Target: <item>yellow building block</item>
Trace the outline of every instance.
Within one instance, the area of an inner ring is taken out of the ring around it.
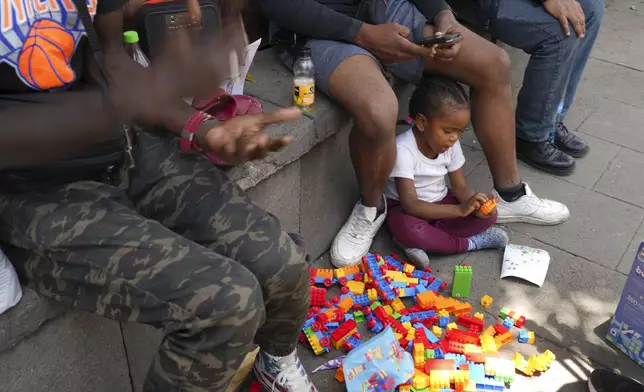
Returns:
[[[367,293],[368,299],[372,302],[376,300],[378,296],[377,291],[374,289],[370,289],[366,291],[368,292]]]
[[[452,371],[448,370],[439,370],[435,371],[431,371],[429,377],[429,389],[435,389],[450,388],[450,376]]]
[[[364,293],[365,287],[365,283],[353,280],[352,280],[347,283],[347,286],[351,292],[355,295],[361,295]]]
[[[406,385],[401,385],[398,387],[398,391],[401,392],[411,392],[411,385],[405,384]]]
[[[403,272],[407,274],[410,273],[411,273],[416,269],[414,265],[406,263],[405,263],[403,267]]]
[[[483,352],[482,348],[476,345],[470,344],[465,344],[464,347],[464,354],[480,353],[484,353]]]
[[[414,389],[421,390],[426,388],[431,385],[430,384],[430,379],[428,375],[421,371],[417,369],[416,368],[413,376],[412,379],[412,386]]]
[[[435,325],[431,328],[432,333],[438,338],[442,337],[443,331],[439,326]]]
[[[476,312],[473,317],[477,318],[478,319],[482,320],[484,319],[484,315],[482,313],[478,312]]]
[[[389,305],[384,305],[383,307],[388,315],[392,315],[394,312],[393,308]]]
[[[413,346],[412,354],[414,362],[415,367],[420,368],[424,368],[425,362],[425,355],[424,344],[422,343],[415,343]]]
[[[437,313],[439,317],[449,317],[449,312],[445,310],[439,310]]]
[[[480,339],[482,351],[485,353],[494,353],[498,352],[495,340],[494,339],[491,335],[481,335]]]
[[[496,332],[493,326],[489,326],[483,331],[482,335],[488,335],[493,337],[496,333]]]
[[[402,301],[401,298],[397,297],[395,297],[391,305],[391,307],[397,312],[399,313],[406,308]]]
[[[484,295],[481,299],[481,306],[488,308],[492,305],[493,301],[493,298],[487,295]]]
[[[457,327],[457,324],[453,322],[449,323],[446,327],[447,332],[448,331],[454,329],[458,328]]]

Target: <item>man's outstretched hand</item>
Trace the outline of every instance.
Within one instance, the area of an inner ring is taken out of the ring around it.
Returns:
[[[214,124],[209,122],[204,123],[196,135],[198,144],[206,151],[214,152],[228,163],[242,163],[248,161],[262,159],[270,152],[278,151],[292,141],[292,137],[283,137],[272,139],[262,132],[266,126],[293,120],[301,117],[301,111],[297,108],[293,107],[278,110],[274,112],[242,115],[234,117],[224,122]]]
[[[586,30],[585,21],[585,15],[583,9],[577,0],[546,0],[544,4],[544,9],[555,18],[558,19],[566,36],[571,36],[570,25],[571,23],[578,38],[583,38]]]

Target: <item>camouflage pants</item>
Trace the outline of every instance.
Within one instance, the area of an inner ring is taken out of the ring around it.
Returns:
[[[281,356],[293,351],[309,304],[308,269],[303,253],[291,237],[282,231],[278,220],[252,203],[246,194],[226,178],[225,174],[203,158],[179,152],[177,140],[141,133],[136,146],[137,167],[128,177],[122,175],[120,187],[89,180],[57,185],[45,185],[13,176],[0,182],[0,236],[4,249],[27,284],[43,295],[114,320],[149,324],[161,329],[165,336],[149,371],[144,391],[224,391],[254,341],[269,354]]]

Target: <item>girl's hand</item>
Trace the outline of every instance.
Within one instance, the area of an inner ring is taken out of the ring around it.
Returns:
[[[477,218],[486,219],[492,217],[496,215],[497,211],[496,207],[494,207],[488,214],[484,214],[479,207],[474,213]],[[487,196],[488,201],[493,200],[498,203],[498,197],[496,197],[492,194],[491,194]]]
[[[482,193],[475,193],[467,202],[460,204],[460,208],[463,218],[469,215],[473,212],[479,209],[481,205],[485,203],[489,199],[486,195]]]

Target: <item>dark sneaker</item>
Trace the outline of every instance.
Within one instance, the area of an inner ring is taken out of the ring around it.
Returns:
[[[573,157],[557,148],[552,142],[548,140],[541,142],[528,142],[517,138],[516,142],[517,154],[518,158],[528,164],[542,171],[553,174],[564,176],[572,173],[576,165]]]
[[[580,158],[586,155],[589,151],[589,147],[587,143],[576,135],[572,134],[562,122],[557,122],[555,132],[554,141],[557,148],[575,158]]]
[[[644,392],[644,385],[632,379],[607,370],[598,369],[593,371],[588,381],[589,392]]]

